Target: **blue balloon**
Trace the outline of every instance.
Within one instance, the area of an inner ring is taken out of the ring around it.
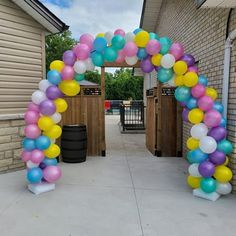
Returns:
[[[159,39],[157,34],[152,32],[149,33],[150,40],[153,39],[159,40],[157,39]]]
[[[27,174],[27,178],[30,183],[38,183],[42,180],[43,176],[43,173],[41,169],[37,167],[33,167],[35,168],[28,169]]]
[[[34,139],[24,138],[22,142],[22,145],[25,150],[30,151],[34,150],[36,148],[35,141]]]
[[[219,126],[224,127],[226,127],[227,123],[226,119],[222,117],[221,120],[221,122]]]
[[[45,158],[43,161],[43,163],[47,166],[56,166],[58,163],[56,158]]]
[[[47,77],[47,78],[49,82],[55,85],[58,85],[61,81],[62,80],[61,75],[58,71],[54,70],[50,70],[49,72],[48,70]]]
[[[199,75],[198,79],[198,83],[203,84],[201,85],[207,86],[208,84],[208,79],[203,75]]]
[[[223,104],[219,102],[214,102],[213,109],[216,110],[221,113],[223,112],[224,108]]]
[[[191,96],[191,92],[190,88],[189,88],[185,86],[180,86],[175,90],[175,94],[174,94],[177,101],[182,102],[187,102],[187,101]]]
[[[160,54],[164,55],[164,54],[168,53],[169,50],[172,44],[172,40],[171,42],[170,38],[166,37],[162,37],[159,39],[159,43],[160,41],[161,47]]]
[[[91,55],[91,57],[92,61],[95,66],[99,66],[99,67],[103,65],[104,61],[104,59],[103,55],[99,52],[93,52]]]
[[[139,28],[136,29],[132,32],[136,35],[138,32],[143,31],[143,29]]]
[[[93,43],[94,49],[99,52],[103,52],[104,50],[107,46],[107,42],[105,38],[103,37],[99,37],[95,39]]]
[[[188,101],[186,103],[187,108],[191,110],[192,109],[197,107],[198,106],[197,103],[198,100],[196,98],[192,97],[190,97]]]
[[[225,139],[223,141],[222,139],[219,143],[218,141],[217,148],[217,150],[224,152],[226,154],[230,154],[233,150],[233,146],[231,142]]]
[[[137,55],[137,56],[140,60],[145,59],[148,55],[145,48],[139,48]]]
[[[35,140],[36,148],[40,150],[44,150],[48,148],[50,146],[51,142],[49,138],[46,136],[42,135],[40,136]]]
[[[208,155],[200,150],[198,147],[197,149],[195,149],[191,151],[188,152],[187,158],[190,163],[201,163],[207,159],[208,157]]]
[[[157,78],[160,82],[164,83],[167,82],[172,79],[173,75],[173,69],[166,69],[162,67],[158,70],[157,77]]]

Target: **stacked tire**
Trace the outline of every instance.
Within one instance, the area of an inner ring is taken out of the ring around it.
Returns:
[[[65,125],[62,130],[61,147],[61,149],[62,161],[68,163],[80,163],[86,161],[87,149],[87,135],[86,126],[84,125]]]

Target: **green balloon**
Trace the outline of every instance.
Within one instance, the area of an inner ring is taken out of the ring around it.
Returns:
[[[104,62],[104,58],[102,54],[103,53],[97,52],[93,52],[91,56],[92,61],[95,66],[102,66]]]
[[[219,143],[218,141],[217,150],[224,152],[226,154],[228,154],[232,152],[233,150],[233,146],[231,142],[225,139],[223,141],[222,139]]]
[[[161,37],[159,40],[159,41],[161,45],[161,47],[160,54],[164,55],[164,54],[168,53],[169,50],[172,44],[172,41],[167,37]]]
[[[104,56],[105,60],[109,62],[113,62],[117,59],[118,55],[117,51],[112,47],[107,47],[104,51]]]
[[[180,86],[175,90],[175,94],[174,94],[177,101],[181,102],[185,102],[186,101],[190,98],[191,94],[191,90],[188,87],[184,86]]]
[[[173,75],[173,70],[171,69],[166,69],[162,67],[158,70],[157,77],[157,78],[160,82],[165,83],[172,79]]]
[[[122,49],[125,45],[125,39],[120,35],[116,35],[112,38],[111,43],[113,48],[117,50],[118,50]]]
[[[216,181],[212,178],[203,178],[200,182],[200,186],[203,192],[204,191],[206,193],[211,193],[215,191],[216,189]]]
[[[76,81],[81,81],[85,79],[85,75],[83,74],[76,74],[74,78]]]

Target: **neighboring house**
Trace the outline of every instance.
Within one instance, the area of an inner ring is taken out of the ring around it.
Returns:
[[[0,0],[0,173],[25,167],[23,163],[20,159],[21,145],[24,124],[23,115],[30,100],[32,92],[37,89],[38,82],[45,77],[45,35],[59,33],[69,28],[42,4],[37,0]]]
[[[223,77],[224,51],[225,42],[229,33],[236,28],[236,9],[231,7],[236,7],[236,1],[224,0],[214,1],[216,0],[200,0],[196,1],[192,0],[144,0],[144,4],[141,22],[141,28],[151,32],[157,32],[159,36],[169,36],[175,42],[179,42],[183,44],[186,52],[194,55],[198,63],[199,73],[207,76],[209,80],[209,86],[217,89],[219,93],[219,97],[221,100]],[[229,95],[228,106],[228,138],[234,145],[234,151],[230,158],[230,166],[234,172],[234,178],[232,182],[234,186],[234,191],[236,191],[236,159],[235,155],[236,151],[236,68],[236,39],[232,48],[231,61]],[[151,75],[145,75],[145,88],[147,89],[156,86],[156,74],[154,73]],[[189,136],[189,129],[190,125],[184,122],[183,129],[183,150],[186,155],[186,140]],[[206,7],[213,7],[218,6],[217,8],[203,8]]]

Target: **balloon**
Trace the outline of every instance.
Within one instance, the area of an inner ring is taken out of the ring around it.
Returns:
[[[216,150],[217,146],[217,144],[214,138],[213,138],[209,136],[204,136],[206,137],[203,137],[200,139],[199,146],[202,151],[208,154],[212,153]]]
[[[109,46],[110,44],[111,46],[111,41],[114,35],[113,32],[109,31],[107,32],[106,32],[104,36]]]
[[[185,108],[184,107],[182,114],[182,119],[186,122],[190,121],[188,120],[188,116],[189,110]]]
[[[118,56],[116,60],[117,63],[121,63],[124,62],[125,58],[125,56],[123,50],[119,50],[121,51],[118,51]],[[135,57],[135,56],[134,55],[134,57]]]
[[[198,102],[196,98],[191,97],[187,100],[186,104],[187,108],[191,110],[192,109],[197,107]]]
[[[160,68],[158,71],[157,75],[157,79],[163,83],[167,82],[172,79],[173,75],[173,70],[171,69]]]
[[[211,193],[215,191],[216,189],[216,181],[212,178],[203,178],[200,182],[200,186],[203,192],[204,191],[206,193]]]
[[[227,195],[227,194],[231,193],[232,189],[232,185],[229,183],[218,183],[220,182],[217,183],[216,192],[223,195]]]
[[[59,60],[53,60],[55,61],[51,62],[50,66],[50,70],[55,70],[59,72],[61,72],[64,66],[64,62]]]
[[[85,78],[85,74],[76,74],[74,79],[79,82],[80,81],[84,80]]]
[[[125,31],[122,29],[116,29],[114,33],[114,35],[119,35],[124,37],[125,35]]]
[[[161,60],[163,56],[160,54],[155,54],[157,55],[153,55],[151,58],[152,64],[156,66],[160,66],[161,64]]]
[[[187,72],[184,76],[184,85],[188,87],[192,87],[196,85],[198,82],[198,75],[194,72]]]
[[[84,61],[76,61],[73,67],[75,72],[79,74],[82,74],[86,72],[86,65]],[[60,85],[62,83],[61,81]]]
[[[79,43],[79,44],[75,46],[74,51],[74,52],[79,60],[84,60],[88,58],[90,54],[90,49],[88,45],[86,44]]]
[[[219,126],[224,127],[226,127],[227,123],[225,117],[224,119],[222,116],[221,121]]]
[[[61,75],[63,80],[72,80],[74,77],[75,72],[74,71],[73,67],[71,66],[66,65],[62,70]]]
[[[93,45],[94,49],[98,52],[103,52],[103,51],[106,47],[107,46],[107,42],[105,38],[101,37],[99,37],[95,39],[93,43]]]
[[[198,68],[195,66],[190,66],[189,68],[188,66],[188,71],[191,72],[199,73],[198,72]]]
[[[190,132],[192,137],[196,139],[200,139],[205,136],[207,135],[208,131],[208,129],[206,125],[202,123],[198,123],[200,124],[196,124],[193,126],[192,127]]]
[[[44,153],[40,150],[36,149],[32,151],[31,157],[30,159],[33,163],[38,164],[43,161],[44,157]]]
[[[87,58],[84,62],[86,66],[86,70],[89,71],[94,71],[95,67],[95,65],[93,63],[91,58]]]
[[[200,84],[195,85],[193,88],[192,86],[191,92],[192,96],[196,98],[198,98],[202,97],[205,93],[205,89],[204,85]]]
[[[134,41],[138,47],[146,47],[147,44],[149,40],[149,33],[145,31],[141,31],[137,33],[134,38]]]
[[[63,55],[63,61],[65,65],[69,66],[73,66],[76,60],[76,56],[75,54],[72,50],[68,50],[64,52]]]
[[[180,86],[184,85],[183,80],[183,76],[179,75],[181,76],[175,76],[174,82],[176,86]]]
[[[223,127],[219,127],[221,126],[213,128],[209,131],[208,136],[214,137],[213,138],[217,141],[219,141],[226,138],[227,134],[227,132],[225,128]]]
[[[188,137],[187,143],[187,147],[191,150],[197,149],[199,146],[199,140],[192,137],[190,137],[189,139]]]
[[[113,62],[117,59],[118,55],[116,50],[112,47],[107,47],[104,51],[104,59],[109,62]]]
[[[194,66],[195,62],[195,58],[190,54],[185,54],[179,59],[186,62],[188,66],[188,67],[193,66]]]
[[[182,102],[186,101],[190,98],[191,94],[191,92],[189,88],[184,86],[182,86],[178,87],[175,91],[175,94],[174,94],[177,101]]]
[[[151,62],[149,58],[145,58],[147,59],[143,59],[141,62],[141,68],[144,73],[149,73],[153,71],[154,67]],[[170,73],[167,71],[164,72],[163,70],[162,76],[166,76],[165,77],[166,79],[169,75],[170,77]],[[158,71],[160,77],[160,75],[161,71],[160,74]],[[168,78],[167,82],[169,80]],[[164,74],[165,72],[165,75]]]
[[[35,183],[33,184],[41,182],[43,175],[43,173],[41,169],[37,167],[33,167],[35,168],[29,169],[27,171],[27,180],[31,183]]]
[[[39,89],[43,92],[45,92],[46,91],[48,87],[52,85],[48,80],[44,79],[40,81],[39,84]]]
[[[198,123],[202,122],[204,115],[203,111],[197,108],[192,109],[189,113],[188,118],[191,123],[196,124],[200,124]]]
[[[32,97],[31,96],[33,103],[38,104],[39,104],[43,101],[47,99],[45,93],[39,90],[35,90],[37,91],[33,92]]]
[[[188,70],[187,63],[183,61],[178,61],[173,65],[173,69],[175,73],[175,74],[180,75],[184,75],[187,71]]]
[[[125,47],[125,39],[120,35],[115,35],[112,39],[111,44],[112,42],[112,48],[117,49],[115,50],[119,50],[123,49],[124,45]]]
[[[54,123],[51,117],[45,116],[43,116],[39,118],[38,123],[39,128],[44,131],[49,130],[54,124]]]
[[[36,148],[40,150],[44,150],[48,148],[49,147],[51,143],[49,138],[46,136],[42,135],[38,137],[35,141]]]
[[[67,103],[64,99],[60,98],[59,98],[55,100],[54,99],[54,103],[56,107],[56,111],[61,113],[66,111],[68,107]]]
[[[24,129],[24,133],[26,137],[31,139],[35,139],[41,134],[41,130],[39,128],[36,124],[31,124],[27,125]]]
[[[144,59],[148,56],[147,52],[145,48],[139,48],[137,55],[138,58],[142,60],[143,59]]]
[[[65,95],[70,96],[74,96],[79,94],[80,90],[80,85],[74,80],[70,80],[68,81],[63,81],[59,84],[59,88]]]
[[[223,112],[224,108],[223,104],[219,102],[214,102],[213,109],[216,110],[221,113]]]
[[[174,78],[175,80],[175,76],[173,76],[172,79],[167,82],[168,85],[172,87],[177,87],[175,85]]]
[[[150,40],[153,39],[159,40],[158,39],[158,35],[156,33],[150,32],[149,34]]]
[[[50,70],[49,72],[48,70],[47,76],[47,80],[52,84],[56,85],[60,83],[62,78],[61,79],[61,75],[58,71],[54,70]]]
[[[45,156],[49,158],[55,158],[60,155],[60,150],[59,146],[55,144],[51,144],[44,152]]]
[[[208,155],[200,150],[198,147],[197,149],[195,149],[191,151],[188,152],[187,158],[190,163],[200,163],[204,161],[208,158]]]
[[[209,127],[214,127],[219,126],[221,122],[221,118],[222,118],[220,113],[218,111],[214,110],[210,110],[206,112],[204,118],[204,123]]]
[[[146,46],[146,50],[148,54],[153,55],[158,54],[160,51],[161,46],[159,42],[159,41],[156,40],[156,39],[153,39],[149,40],[149,41]]]
[[[170,52],[173,56],[174,56],[176,60],[178,60],[182,57],[184,53],[184,49],[182,45],[179,43],[174,43],[171,45]]]
[[[51,139],[56,139],[60,137],[62,133],[62,130],[60,126],[58,125],[53,125],[50,130],[44,132],[44,136],[45,135]]]
[[[42,101],[39,106],[40,110],[40,113],[46,116],[50,116],[54,114],[56,110],[56,107],[52,100],[47,100],[49,99]]]
[[[98,52],[93,52],[91,55],[91,57],[92,61],[95,66],[102,66],[104,62],[104,58],[102,54]]]
[[[194,163],[190,165],[188,169],[189,174],[194,177],[202,177],[201,174],[200,174],[198,169],[199,165],[198,163]]]
[[[54,100],[58,98],[63,96],[62,92],[61,92],[57,86],[50,86],[46,91],[46,95],[48,99]]]
[[[200,163],[198,168],[199,172],[201,175],[202,176],[206,178],[208,178],[212,176],[213,176],[214,172],[215,172],[215,168],[214,164],[209,161],[205,161],[201,163]]]
[[[92,35],[88,34],[83,34],[83,36],[82,34],[79,40],[79,41],[81,44],[85,44],[89,47],[90,51],[93,49],[93,45],[94,37]]]
[[[25,138],[24,138],[22,142],[22,145],[26,152],[27,151],[33,151],[31,150],[35,149],[36,145],[35,147],[35,141],[33,139]]]
[[[61,176],[61,170],[59,166],[55,166],[51,165],[52,166],[47,166],[43,171],[43,176],[46,181],[50,183],[52,183],[58,180]]]
[[[215,169],[215,171],[214,175],[215,179],[221,183],[226,183],[230,181],[232,179],[233,175],[231,170],[227,167],[223,165],[219,165],[221,166],[217,166]]]
[[[208,81],[206,77],[203,75],[199,75],[199,84],[200,84],[206,87],[208,85]]]
[[[47,166],[56,166],[58,163],[56,158],[51,158],[53,159],[49,158],[45,158],[43,161],[43,163]]]
[[[218,97],[217,91],[215,89],[211,88],[206,88],[206,90],[205,94],[210,97],[214,100]]]
[[[96,36],[96,38],[102,37],[103,39],[105,35],[104,33],[98,33]]]
[[[217,149],[220,151],[224,152],[225,154],[229,154],[233,151],[233,147],[232,143],[225,139],[223,141],[222,139],[219,143],[218,141]]]
[[[26,124],[36,124],[38,121],[39,117],[39,113],[31,110],[28,110],[24,115],[24,117]]]
[[[144,30],[140,28],[138,28],[133,31],[134,35],[135,35],[140,32]]]
[[[29,151],[23,150],[21,154],[21,160],[24,162],[26,162],[30,160],[31,158],[31,151]]]
[[[132,56],[134,57],[125,57],[125,60],[128,65],[135,65],[136,64],[138,60],[137,56]]]
[[[60,113],[56,112],[51,116],[51,117],[54,123],[59,123],[60,122],[62,117]]]
[[[29,169],[34,168],[39,166],[38,162],[37,164],[32,162],[31,160],[30,160],[26,162],[26,167]]]
[[[194,189],[201,187],[200,186],[200,184],[201,178],[197,177],[192,177],[194,176],[189,175],[187,179],[187,182],[190,187]]]
[[[205,96],[203,96],[199,98],[198,103],[197,103],[199,108],[204,111],[208,111],[208,110],[212,109],[214,103],[211,97]]]
[[[164,55],[165,54],[169,51],[170,48],[172,43],[170,39],[167,37],[161,37],[159,40],[159,41],[161,45],[161,47],[160,54]]]
[[[129,33],[126,33],[125,37],[124,37],[126,42],[134,41],[135,34],[131,32],[127,32]]]
[[[135,56],[137,54],[138,50],[138,48],[134,42],[127,42],[123,49],[124,54],[129,57]]]
[[[165,54],[165,56],[164,54],[161,60],[161,66],[167,69],[169,69],[173,67],[175,63],[175,57],[173,55],[169,54]]]
[[[28,111],[33,111],[39,113],[39,106],[38,105],[33,103],[34,102],[30,102],[28,105]]]
[[[209,159],[213,164],[217,165],[221,165],[225,163],[226,159],[225,153],[221,151],[216,150],[216,151],[212,153],[209,155]]]

